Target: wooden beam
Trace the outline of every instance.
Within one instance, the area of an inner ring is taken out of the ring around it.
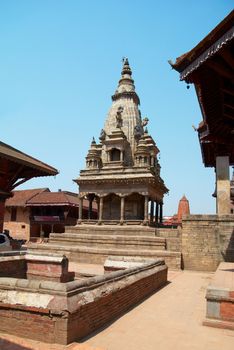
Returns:
[[[224,107],[227,107],[231,109],[234,109],[234,106],[227,103],[224,103]]]
[[[233,70],[230,69],[222,65],[222,66],[216,62],[211,60],[207,60],[206,64],[213,70],[220,75],[228,79],[229,80],[234,81],[234,74]]]
[[[30,177],[29,177],[22,179],[14,184],[11,189],[11,191],[16,187],[31,179],[32,178],[34,177],[32,176]]]
[[[231,115],[226,112],[223,113],[225,114],[223,114],[225,118],[231,119],[234,120],[234,115]]]
[[[231,51],[225,50],[221,51],[220,54],[221,56],[229,66],[232,70],[234,66],[234,59],[230,52]]]
[[[234,90],[232,90],[222,87],[221,89],[223,92],[232,96],[234,96]]]
[[[20,176],[20,174],[24,167],[24,165],[21,165],[14,174],[12,178],[8,181],[8,185],[10,189],[11,188],[13,184]]]

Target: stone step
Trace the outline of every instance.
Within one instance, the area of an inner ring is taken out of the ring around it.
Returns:
[[[66,226],[65,228],[65,232],[68,233],[85,234],[89,234],[94,235],[92,234],[111,235],[121,235],[146,236],[155,237],[155,228],[147,226],[143,226],[137,225],[136,226],[120,225],[99,225],[81,224],[83,225],[71,226]]]
[[[91,247],[85,246],[67,245],[44,243],[39,244],[35,243],[28,243],[28,251],[32,251],[36,249],[39,252],[53,252],[62,253],[68,257],[70,261],[75,262],[95,264],[103,264],[108,256],[125,256],[157,258],[163,258],[170,269],[181,269],[181,253],[162,250],[142,249],[143,250],[131,249],[103,248]]]
[[[118,248],[142,250],[143,249],[162,250],[166,250],[166,239],[158,237],[138,236],[112,235],[99,235],[81,234],[67,233],[61,234],[51,233],[49,241],[50,244],[74,245],[82,246],[106,248]]]

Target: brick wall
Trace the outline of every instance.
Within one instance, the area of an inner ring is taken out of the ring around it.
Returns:
[[[109,293],[101,298],[91,303],[87,303],[80,308],[79,313],[72,315],[69,325],[68,336],[68,341],[71,342],[77,339],[81,339],[115,318],[127,311],[131,307],[151,294],[166,283],[166,270],[161,270],[156,276],[152,275],[147,276],[138,280],[134,283],[118,289],[113,293]]]
[[[166,249],[170,251],[175,251],[180,252],[181,250],[181,227],[179,227],[175,229],[171,228],[157,228],[156,231],[156,236],[161,237],[166,239]]]
[[[189,215],[184,217],[183,216],[182,227],[182,252],[183,264],[185,269],[209,271],[215,271],[218,265],[222,261],[234,261],[234,215],[224,215],[220,216],[216,215]]]
[[[60,342],[60,336],[59,332],[55,332],[56,328],[56,318],[49,314],[49,310],[44,310],[40,308],[31,307],[25,308],[21,307],[17,307],[10,305],[0,305],[0,324],[1,332],[4,332],[18,336],[45,342],[51,343]],[[64,320],[65,325],[67,320]],[[64,339],[62,339],[64,344]]]
[[[29,240],[30,234],[29,210],[29,209],[21,207],[17,207],[17,216],[16,221],[11,221],[11,210],[10,208],[6,208],[4,218],[4,229],[5,229],[9,230],[10,234],[14,239],[18,239]]]
[[[0,263],[0,277],[7,277],[22,278],[26,278],[26,264],[24,256],[20,257],[2,257]]]
[[[0,331],[46,342],[53,343],[68,344],[84,337],[125,312],[130,308],[166,284],[167,280],[167,268],[163,262],[158,263],[154,262],[138,268],[127,269],[123,272],[117,271],[104,276],[100,276],[82,281],[75,281],[68,284],[62,284],[50,282],[45,282],[35,283],[38,281],[15,280],[5,281],[3,293],[0,297]],[[39,299],[42,304],[40,308],[37,305]],[[12,295],[14,298],[14,303],[12,303]],[[18,290],[20,302],[18,302]],[[0,286],[2,282],[0,278]]]

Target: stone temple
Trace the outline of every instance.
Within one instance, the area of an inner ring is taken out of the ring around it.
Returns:
[[[86,169],[80,172],[80,177],[75,181],[79,186],[80,209],[78,223],[83,224],[87,223],[110,224],[115,224],[156,225],[162,221],[163,196],[168,190],[160,176],[160,166],[157,157],[159,151],[154,140],[149,134],[146,126],[148,122],[148,118],[141,119],[141,113],[139,108],[140,100],[135,90],[134,82],[131,69],[129,65],[128,59],[124,59],[121,77],[117,89],[112,97],[112,105],[106,119],[104,127],[101,131],[98,144],[93,137],[93,141],[86,157]],[[89,200],[89,216],[88,220],[84,220],[82,213],[82,206],[84,197]],[[92,220],[92,204],[94,200],[98,203],[98,221]],[[150,203],[150,216],[148,215],[149,201]]]
[[[76,226],[65,226],[65,233],[51,233],[48,241],[43,244],[29,243],[28,249],[35,251],[65,254],[71,262],[94,264],[103,264],[108,257],[153,258],[163,258],[169,268],[176,269],[181,268],[181,259],[180,244],[177,230],[172,230],[169,237],[169,230],[161,227],[163,216],[163,197],[168,190],[160,176],[160,167],[157,157],[159,151],[154,140],[147,131],[148,118],[141,118],[141,114],[139,109],[140,101],[135,89],[132,73],[127,59],[124,59],[121,77],[116,91],[112,98],[112,104],[99,138],[100,142],[96,143],[94,138],[86,157],[86,168],[80,172],[80,176],[75,181],[79,186],[79,217]],[[84,215],[83,207],[84,201],[88,202],[88,216]],[[94,204],[98,211],[96,217],[92,217]]]

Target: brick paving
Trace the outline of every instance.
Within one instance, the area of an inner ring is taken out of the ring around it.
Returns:
[[[213,328],[202,326],[202,322],[205,318],[206,306],[205,294],[206,288],[212,277],[211,273],[183,271],[169,272],[169,284],[108,326],[90,337],[81,343],[73,343],[67,346],[52,344],[48,344],[21,338],[4,334],[0,334],[0,350],[134,350],[188,350],[234,350],[234,332],[226,330]],[[97,267],[93,266],[97,272]],[[89,268],[90,273],[93,270]],[[85,265],[83,269],[85,272]]]

